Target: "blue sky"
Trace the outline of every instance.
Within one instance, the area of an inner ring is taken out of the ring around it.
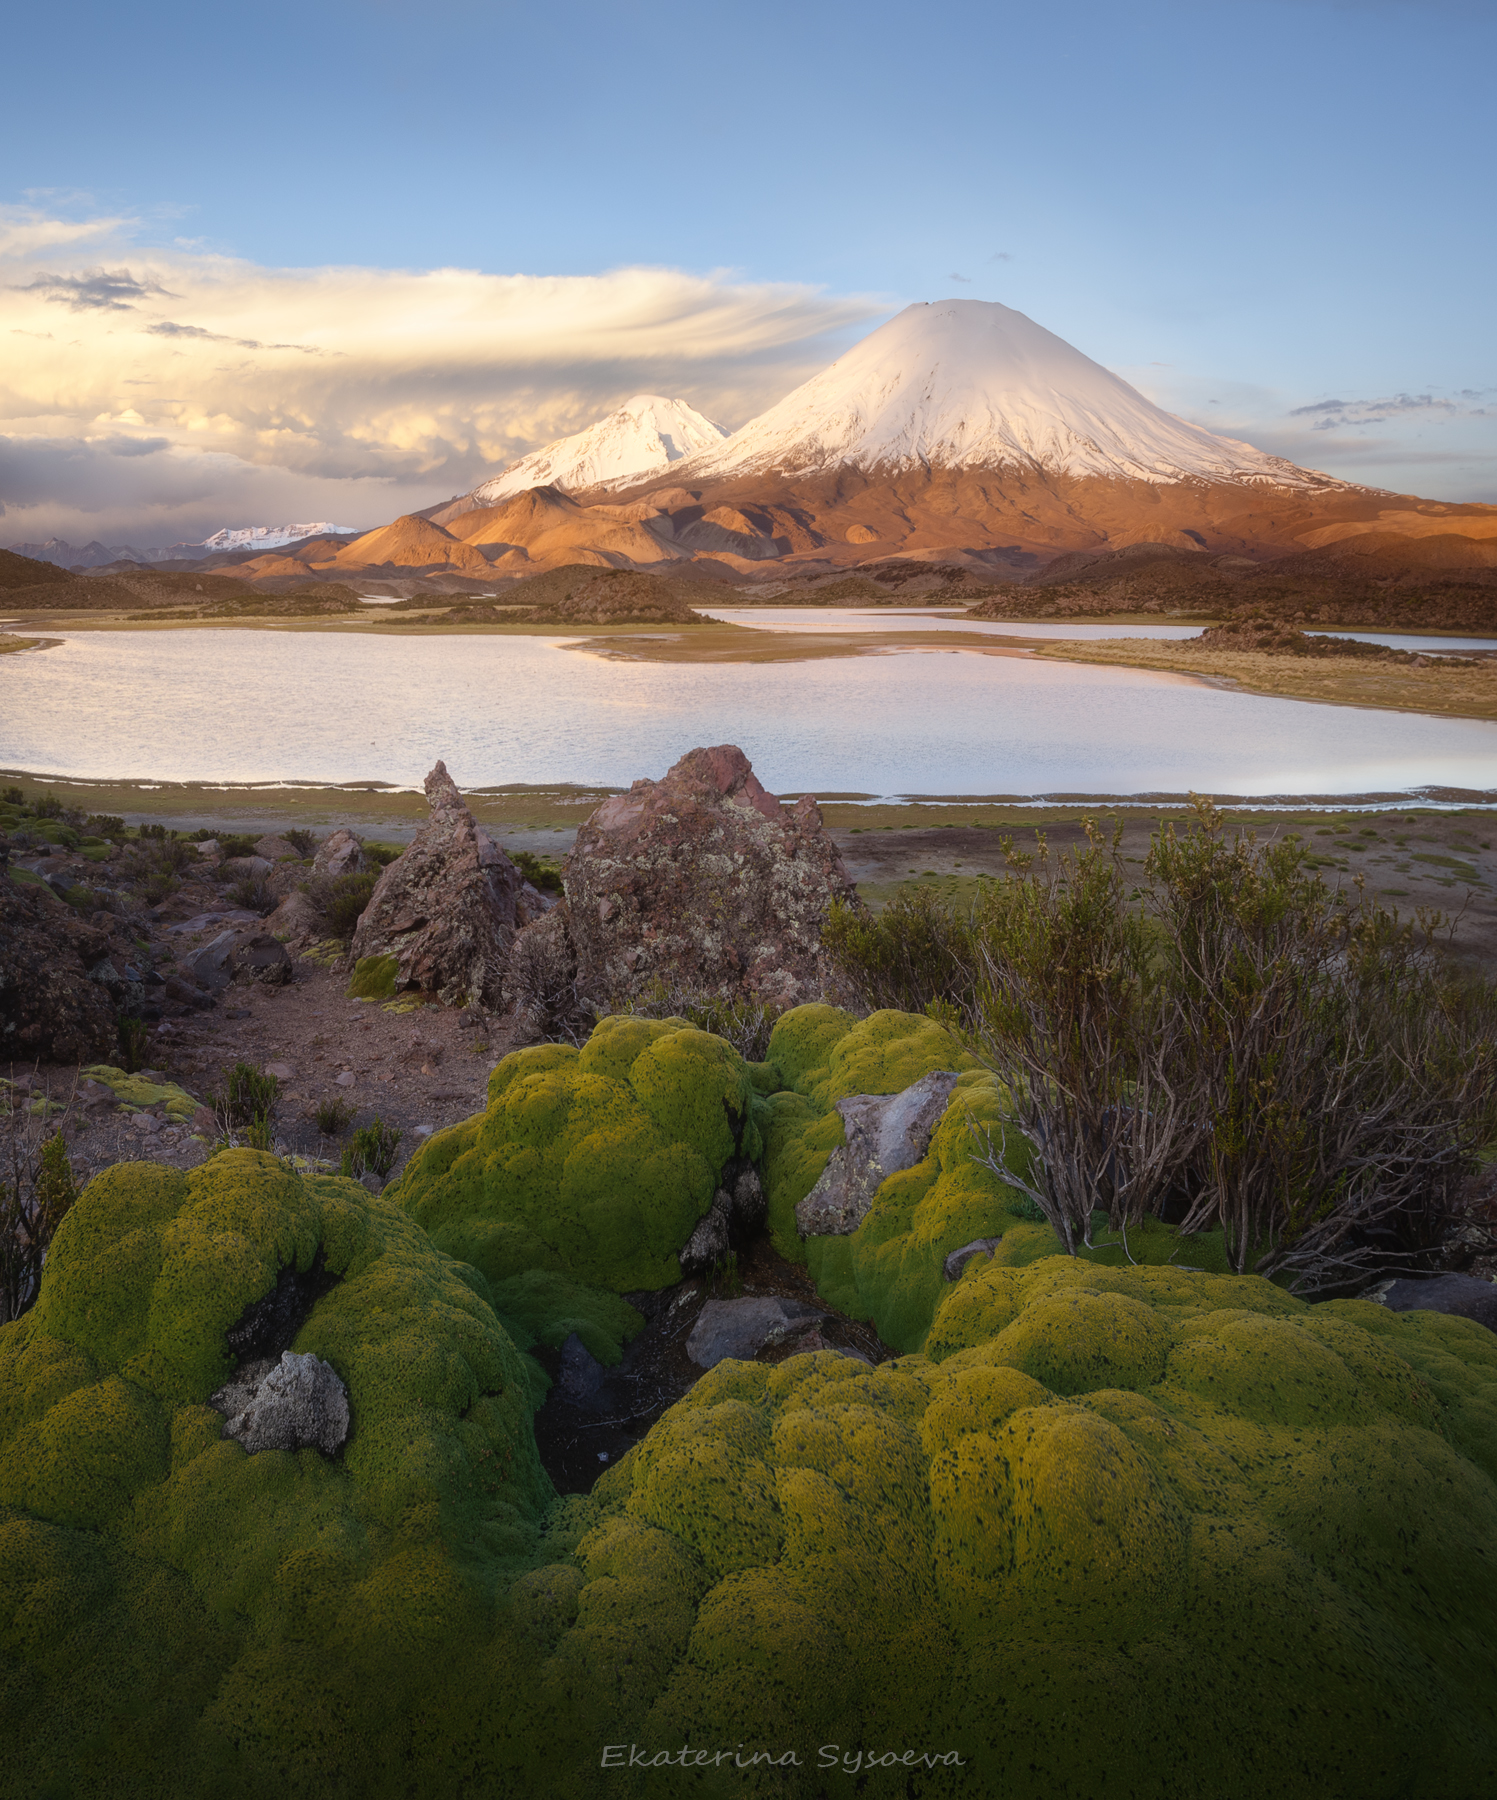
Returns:
[[[251,522],[244,510],[285,507],[361,525],[444,494],[643,387],[682,395],[734,427],[906,302],[960,293],[1016,306],[1185,416],[1352,479],[1430,496],[1497,501],[1497,241],[1492,120],[1497,0],[1238,0],[1238,4],[834,6],[822,3],[491,5],[314,4],[238,8],[167,5],[13,14],[3,40],[15,83],[0,121],[0,223],[13,227],[3,280],[13,306],[0,381],[0,540],[124,527],[142,508],[163,530]],[[548,281],[575,345],[627,312],[629,327],[575,354],[514,324],[514,289],[473,288],[460,331],[434,285],[376,278],[444,270]],[[319,338],[317,321],[359,312],[361,291],[385,296],[367,324],[379,353]],[[176,364],[145,366],[129,327],[170,312]],[[257,366],[213,392],[214,371],[186,354],[209,343],[239,345]],[[125,274],[144,295],[98,303],[75,284],[100,271]],[[626,270],[652,272],[646,322]],[[223,330],[226,271],[234,273],[233,326]]]

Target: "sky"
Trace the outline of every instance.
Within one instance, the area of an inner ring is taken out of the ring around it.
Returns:
[[[680,397],[735,429],[909,302],[967,295],[1017,307],[1181,416],[1346,479],[1435,498],[1497,502],[1496,0],[1141,0],[1139,4],[858,4],[558,0],[545,8],[452,0],[438,10],[395,0],[264,0],[253,9],[160,3],[125,9],[84,0],[66,15],[19,8],[0,37],[12,71],[0,127],[0,541],[188,542],[221,527],[319,520],[361,528],[443,499],[644,390]]]

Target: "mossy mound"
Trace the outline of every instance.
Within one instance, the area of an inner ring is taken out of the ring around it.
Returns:
[[[1484,1793],[1497,1748],[1497,1339],[1470,1321],[1344,1302],[1313,1308],[1256,1279],[1042,1259],[977,1262],[939,1298],[927,1352],[872,1367],[832,1353],[716,1366],[589,1495],[553,1502],[533,1454],[525,1373],[475,1271],[452,1262],[387,1198],[238,1150],[189,1175],[125,1164],[92,1182],[58,1232],[36,1309],[0,1331],[0,1717],[8,1752],[2,1790],[95,1799],[564,1799],[659,1793],[900,1796],[970,1795],[1317,1800],[1443,1800]],[[291,1269],[337,1278],[308,1311],[293,1347],[325,1357],[348,1383],[353,1431],[342,1453],[244,1453],[204,1402],[230,1367],[223,1335]],[[565,1277],[525,1270],[502,1290],[507,1312],[545,1327],[564,1307],[602,1333],[628,1331],[627,1307]],[[664,1106],[639,1063],[643,1050],[605,1033],[595,1060]],[[629,1751],[676,1758],[685,1744],[708,1761],[642,1773]],[[706,1050],[675,1046],[699,1074],[672,1101],[689,1110]],[[533,1060],[495,1078],[499,1096],[536,1073]]]
[[[154,1083],[106,1063],[84,1067],[80,1074],[109,1088],[125,1111],[132,1112],[162,1106],[171,1120],[181,1123],[191,1121],[199,1106],[199,1101],[177,1084],[172,1082]]]
[[[764,1169],[770,1233],[780,1254],[807,1264],[823,1298],[851,1317],[873,1321],[883,1341],[900,1352],[920,1349],[947,1286],[943,1270],[948,1253],[980,1239],[999,1239],[991,1259],[1007,1268],[1065,1254],[1063,1245],[1019,1190],[978,1159],[993,1149],[1001,1164],[1023,1178],[1031,1173],[1031,1148],[1012,1123],[1006,1090],[937,1022],[925,1016],[883,1010],[860,1022],[830,1006],[810,1005],[784,1014],[770,1042],[769,1062],[786,1085],[768,1098]],[[883,1181],[864,1220],[853,1234],[799,1238],[794,1211],[846,1137],[835,1102],[853,1093],[895,1094],[934,1070],[960,1070],[951,1098],[922,1162]],[[1226,1272],[1225,1250],[1220,1232],[1184,1238],[1154,1219],[1130,1231],[1126,1244],[1107,1231],[1105,1216],[1097,1215],[1085,1261],[1103,1266],[1174,1261]]]
[[[393,955],[371,955],[360,958],[354,967],[347,991],[347,997],[370,1001],[389,1000],[395,994],[399,960]]]
[[[551,1271],[614,1293],[668,1286],[680,1278],[678,1252],[711,1203],[723,1165],[736,1155],[756,1160],[763,1148],[759,1122],[764,1110],[747,1065],[723,1040],[682,1023],[618,1015],[601,1021],[584,1047],[547,1045],[510,1054],[492,1072],[486,1112],[433,1136],[410,1161],[397,1187],[388,1190],[443,1250],[475,1265],[497,1283],[530,1270]]]
[[[151,1164],[120,1164],[93,1181],[57,1230],[37,1307],[0,1331],[0,1711],[7,1746],[7,1791],[114,1795],[370,1791],[353,1775],[405,1703],[429,1717],[443,1708],[451,1670],[490,1645],[496,1596],[535,1556],[551,1487],[535,1456],[526,1369],[485,1298],[482,1277],[444,1257],[400,1210],[348,1180],[298,1177],[265,1153],[230,1151],[186,1176]],[[247,1455],[206,1402],[234,1365],[224,1335],[292,1269],[335,1279],[310,1309],[293,1343],[330,1363],[348,1387],[351,1436],[334,1459],[313,1450]]]
[[[511,1599],[517,1615],[548,1620],[528,1729],[584,1766],[597,1743],[797,1750],[801,1763],[734,1777],[744,1791],[811,1796],[827,1792],[816,1746],[863,1751],[862,1793],[1234,1797],[1270,1791],[1309,1800],[1442,1800],[1484,1792],[1497,1743],[1497,1568],[1490,1553],[1497,1527],[1497,1340],[1470,1322],[1354,1304],[1311,1308],[1261,1281],[1156,1269],[1102,1269],[1055,1257],[1028,1268],[984,1267],[965,1276],[936,1315],[940,1352],[866,1368],[830,1353],[714,1368],[593,1491],[600,1521],[565,1566],[525,1577]],[[908,1750],[960,1753],[965,1767],[918,1775],[865,1759]],[[608,1791],[647,1795],[651,1778],[622,1772]],[[619,1667],[624,1619],[646,1653]],[[710,1778],[672,1774],[684,1792],[718,1793]],[[584,1723],[566,1715],[579,1693],[594,1696]]]

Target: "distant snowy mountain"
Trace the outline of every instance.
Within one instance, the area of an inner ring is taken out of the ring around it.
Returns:
[[[700,452],[672,474],[693,485],[764,473],[798,477],[849,465],[862,469],[1034,467],[1074,477],[1100,477],[1162,484],[1191,479],[1321,487],[1344,485],[1169,415],[1121,379],[1021,313],[997,303],[958,299],[912,305],[719,446]]]
[[[639,481],[727,438],[727,432],[684,402],[655,395],[636,395],[611,415],[593,425],[523,457],[464,497],[464,510],[492,506],[516,494],[542,485],[570,491]]]
[[[198,544],[172,546],[172,551],[197,550],[204,554],[246,550],[267,550],[318,536],[350,535],[355,529],[327,522],[222,529]]]

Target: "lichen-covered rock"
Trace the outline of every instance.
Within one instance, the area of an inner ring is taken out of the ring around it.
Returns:
[[[659,781],[642,780],[598,807],[580,829],[564,875],[570,929],[583,985],[612,1002],[637,994],[656,980],[726,997],[749,995],[784,1006],[819,996],[832,977],[820,930],[832,900],[858,905],[855,889],[809,795],[787,808],[762,788],[741,750],[731,745],[692,750]]]
[[[117,1032],[115,1007],[105,986],[89,977],[104,959],[109,942],[103,932],[84,924],[63,902],[14,881],[0,868],[0,1061],[22,1064],[36,1060],[60,1062],[92,1061],[113,1049]]]
[[[330,879],[363,872],[367,866],[361,840],[350,830],[340,827],[319,843],[313,859],[312,871],[314,876]]]
[[[239,1441],[251,1455],[274,1449],[292,1451],[310,1446],[331,1457],[343,1444],[350,1428],[347,1389],[331,1366],[311,1353],[301,1354],[284,1351],[279,1362],[267,1361],[245,1367],[208,1402],[225,1415],[224,1435]]]
[[[516,897],[522,884],[519,871],[474,819],[440,760],[424,782],[431,816],[401,856],[385,868],[357,925],[351,952],[355,962],[394,957],[393,989],[421,989],[448,1004],[499,1005],[509,947],[516,925]]]
[[[851,1095],[833,1103],[844,1125],[844,1143],[832,1151],[811,1192],[796,1206],[797,1227],[803,1235],[849,1234],[862,1222],[882,1181],[922,1161],[959,1077],[957,1070],[931,1072],[893,1096]]]
[[[391,1192],[443,1250],[474,1264],[496,1283],[529,1269],[550,1270],[617,1293],[666,1286],[681,1278],[678,1254],[713,1201],[725,1163],[759,1156],[762,1107],[746,1064],[725,1041],[676,1021],[614,1016],[600,1022],[583,1048],[549,1044],[509,1054],[492,1073],[486,1113],[435,1134],[413,1156]]]

